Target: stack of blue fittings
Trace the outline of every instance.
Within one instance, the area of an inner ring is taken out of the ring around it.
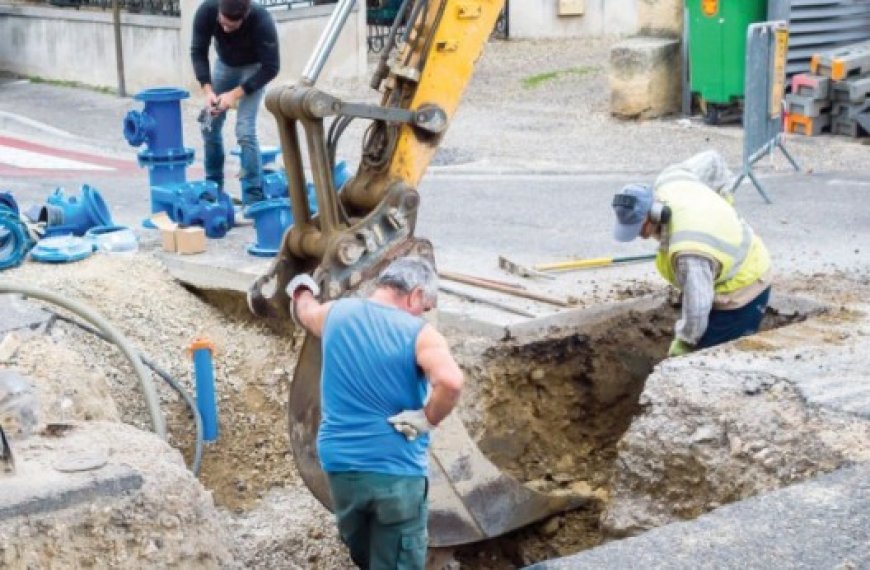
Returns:
[[[180,100],[190,97],[187,91],[175,88],[155,88],[142,91],[133,97],[145,104],[143,111],[129,111],[125,117],[123,125],[125,139],[135,148],[147,142],[147,148],[138,153],[139,165],[148,169],[151,192],[151,214],[164,212],[175,222],[182,225],[202,225],[208,238],[222,238],[233,227],[235,213],[230,196],[222,191],[213,181],[186,182],[186,169],[194,160],[194,149],[184,147]],[[142,225],[151,228],[155,227],[146,219]]]

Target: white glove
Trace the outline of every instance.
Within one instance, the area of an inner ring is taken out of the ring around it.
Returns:
[[[297,293],[304,289],[310,290],[315,297],[319,296],[320,290],[317,284],[309,274],[302,273],[295,276],[288,284],[285,290],[290,299],[290,309],[291,317],[297,326],[301,326],[296,314],[294,301]]]
[[[437,427],[429,422],[422,408],[417,410],[406,410],[387,419],[398,432],[404,435],[408,441],[414,441],[418,436],[429,432]]]

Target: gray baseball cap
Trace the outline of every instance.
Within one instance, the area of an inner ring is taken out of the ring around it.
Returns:
[[[629,184],[621,189],[614,197],[612,204],[616,217],[616,224],[614,230],[614,237],[617,241],[624,242],[632,241],[639,235],[644,222],[652,206],[653,200],[653,192],[651,186],[643,184]]]

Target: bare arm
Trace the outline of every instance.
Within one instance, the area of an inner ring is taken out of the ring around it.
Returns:
[[[428,402],[424,408],[424,412],[430,424],[436,426],[451,412],[458,402],[464,381],[462,372],[450,352],[446,339],[431,324],[426,324],[418,335],[415,346],[417,363],[424,372],[433,389]]]
[[[293,299],[294,309],[298,322],[309,332],[318,337],[321,337],[327,315],[333,303],[320,303],[309,289],[302,288],[295,294]]]

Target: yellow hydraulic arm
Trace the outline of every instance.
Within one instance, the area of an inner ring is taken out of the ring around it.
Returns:
[[[410,253],[431,257],[431,246],[423,240],[412,239],[419,199],[416,189],[456,109],[477,61],[503,6],[505,0],[406,0],[402,5],[371,85],[382,93],[381,105],[350,104],[316,89],[315,84],[326,57],[354,4],[353,0],[341,0],[298,84],[271,88],[265,103],[277,120],[295,225],[285,234],[280,252],[269,271],[253,285],[248,298],[253,312],[263,315],[286,316],[288,300],[283,288],[296,273],[315,271],[327,299],[338,298],[370,277],[391,258]],[[355,176],[341,189],[334,188],[332,176],[335,143],[351,119],[371,119],[363,146],[363,156]],[[301,154],[300,127],[305,136],[319,210],[317,218],[310,216]],[[329,135],[325,133],[324,118],[333,118]],[[402,21],[407,22],[405,31],[398,30]]]

